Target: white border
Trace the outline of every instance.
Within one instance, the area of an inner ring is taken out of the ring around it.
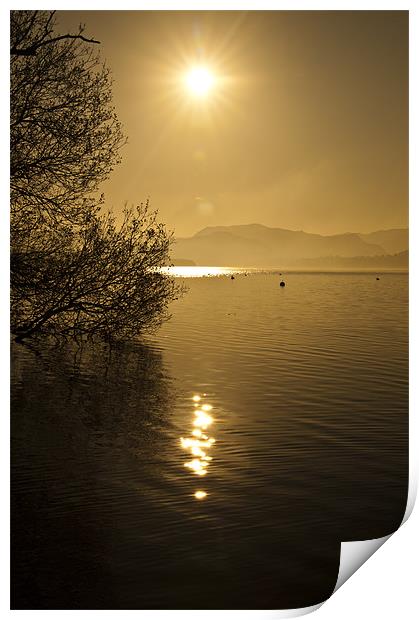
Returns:
[[[33,1],[11,2],[0,8],[0,79],[3,86],[3,95],[0,99],[2,137],[0,183],[3,213],[0,229],[0,246],[1,258],[0,283],[2,295],[0,309],[0,331],[3,345],[1,358],[2,394],[2,426],[0,436],[0,467],[4,501],[1,514],[2,558],[0,566],[0,610],[20,617],[33,616],[59,618],[72,616],[74,612],[28,612],[8,611],[9,589],[9,557],[4,551],[9,545],[9,482],[8,469],[9,465],[8,388],[9,381],[8,278],[8,230],[6,214],[8,210],[8,96],[8,30],[9,18],[8,13],[11,8],[27,9],[34,8],[84,10],[127,9],[136,10],[152,9],[267,10],[410,10],[410,133],[411,139],[410,156],[410,229],[411,233],[410,254],[410,340],[411,350],[410,365],[410,462],[411,468],[410,489],[414,494],[417,487],[417,460],[415,456],[418,452],[417,423],[413,413],[418,411],[418,384],[413,375],[417,368],[418,336],[414,312],[417,307],[419,283],[414,280],[418,259],[414,241],[417,237],[416,214],[418,199],[418,183],[414,165],[417,161],[416,150],[418,146],[417,123],[417,84],[419,51],[417,42],[418,22],[416,7],[413,2],[363,1],[355,0],[345,3],[304,1],[288,2],[258,1],[227,2],[222,0],[207,2],[176,2],[172,1],[138,2],[122,0],[118,4],[104,0],[72,3],[56,0],[52,5]],[[405,620],[416,617],[417,561],[419,522],[419,512],[417,508],[410,518],[366,564],[315,613],[315,617],[324,620],[351,620],[355,617]],[[200,611],[199,618],[274,618],[282,615],[274,612],[246,611]],[[181,611],[141,611],[141,618],[156,620],[169,617],[174,620],[184,620],[185,616],[196,617],[196,613]],[[81,620],[85,617],[115,618],[128,615],[137,616],[138,612],[77,611],[77,617]]]

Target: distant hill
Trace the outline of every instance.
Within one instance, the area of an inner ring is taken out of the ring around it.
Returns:
[[[199,265],[271,266],[281,266],[286,267],[304,260],[325,259],[349,258],[358,257],[362,258],[387,255],[407,250],[407,231],[396,229],[392,231],[379,231],[365,235],[357,233],[348,233],[328,236],[277,228],[272,228],[258,224],[208,227],[188,238],[178,238],[173,249],[174,256],[186,256]]]
[[[382,230],[366,234],[360,234],[360,238],[369,243],[380,245],[388,254],[394,254],[402,252],[408,249],[409,245],[409,233],[408,229],[392,229],[388,230]]]
[[[181,258],[173,258],[171,262],[172,265],[175,266],[196,266],[196,264],[193,260]]]

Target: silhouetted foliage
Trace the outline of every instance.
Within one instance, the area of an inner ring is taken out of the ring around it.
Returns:
[[[100,43],[92,38],[87,38],[82,34],[84,29],[80,24],[78,33],[53,36],[55,23],[54,18],[55,11],[51,11],[48,15],[42,14],[38,11],[27,12],[27,11],[16,12],[12,13],[11,30],[11,56],[32,56],[36,54],[41,47],[65,39],[77,39],[92,43]]]
[[[166,316],[167,303],[180,291],[174,280],[157,270],[167,263],[171,237],[148,209],[148,202],[134,209],[125,209],[122,225],[118,226],[112,214],[102,215],[103,196],[97,197],[98,188],[119,161],[119,154],[124,138],[112,104],[110,72],[102,63],[90,44],[98,42],[84,37],[82,26],[77,34],[55,35],[54,13],[42,11],[11,11],[11,266],[12,332],[21,338],[40,332],[66,336],[98,335],[108,338],[129,338],[160,323]]]
[[[40,247],[37,252],[12,254],[12,331],[22,339],[37,332],[70,336],[100,336],[105,338],[125,339],[134,337],[144,330],[157,326],[166,318],[167,303],[180,292],[174,280],[157,270],[167,263],[170,238],[163,226],[156,221],[156,215],[148,212],[148,203],[135,209],[125,209],[123,223],[118,227],[112,214],[87,216],[84,226],[60,228],[51,253],[46,245],[44,252]],[[47,243],[51,243],[51,234],[43,237]]]
[[[11,11],[11,200],[13,233],[18,235],[26,233],[43,220],[65,218],[75,223],[80,213],[91,204],[88,197],[110,173],[114,165],[119,162],[119,149],[125,141],[112,104],[110,72],[101,62],[94,48],[78,38],[53,39],[50,35],[55,21],[48,12]],[[16,49],[35,49],[36,53],[29,55],[16,55]]]

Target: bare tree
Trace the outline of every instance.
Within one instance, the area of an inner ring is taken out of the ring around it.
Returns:
[[[66,336],[98,336],[108,339],[125,339],[135,337],[144,330],[156,327],[167,317],[167,304],[182,291],[175,281],[159,269],[168,263],[168,254],[171,238],[145,203],[134,210],[125,208],[123,223],[118,227],[112,214],[88,216],[83,226],[59,230],[53,243],[54,251],[50,253],[48,245],[37,253],[15,255],[14,260],[21,263],[20,268],[12,271],[12,299],[14,310],[12,321],[13,332],[21,339],[38,332]],[[44,236],[46,244],[50,243],[49,236]]]
[[[32,230],[34,222],[51,219],[55,222],[62,217],[75,222],[81,211],[85,210],[88,198],[108,176],[119,159],[119,151],[125,140],[112,104],[111,80],[109,70],[101,62],[95,50],[82,39],[81,31],[78,35],[51,36],[55,23],[53,13],[33,11],[11,11],[11,199],[12,233],[15,237]]]
[[[119,160],[119,152],[124,140],[112,103],[110,74],[90,45],[96,41],[84,37],[82,27],[77,34],[55,35],[55,14],[42,11],[11,11],[11,265],[12,331],[20,339],[39,333],[58,334],[64,336],[98,335],[107,338],[129,338],[159,324],[167,315],[167,305],[180,291],[174,281],[158,269],[169,262],[170,237],[145,203],[136,209],[125,209],[123,223],[118,227],[112,214],[100,215],[104,197],[97,199],[98,187]]]
[[[30,12],[26,11],[15,12],[12,13],[11,30],[11,56],[32,56],[36,54],[41,47],[65,39],[78,39],[86,42],[99,44],[100,42],[92,38],[87,38],[83,35],[84,27],[80,25],[79,30],[77,34],[54,35],[55,19],[54,21],[55,10],[48,13],[41,15],[39,10]]]

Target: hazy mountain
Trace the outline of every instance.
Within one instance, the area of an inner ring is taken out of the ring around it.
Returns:
[[[409,233],[408,229],[391,229],[389,230],[382,230],[366,234],[360,234],[359,236],[368,243],[381,245],[387,254],[393,254],[402,252],[408,249],[409,241]]]
[[[258,224],[245,225],[208,227],[191,237],[177,239],[173,251],[173,256],[184,256],[198,264],[205,265],[282,266],[292,265],[297,261],[331,257],[370,257],[396,253],[407,249],[407,230],[380,231],[366,235],[351,233],[327,236],[278,228],[272,228]],[[383,244],[377,242],[382,239]]]
[[[196,266],[196,264],[193,260],[181,258],[174,258],[171,262],[172,265],[175,266]]]

